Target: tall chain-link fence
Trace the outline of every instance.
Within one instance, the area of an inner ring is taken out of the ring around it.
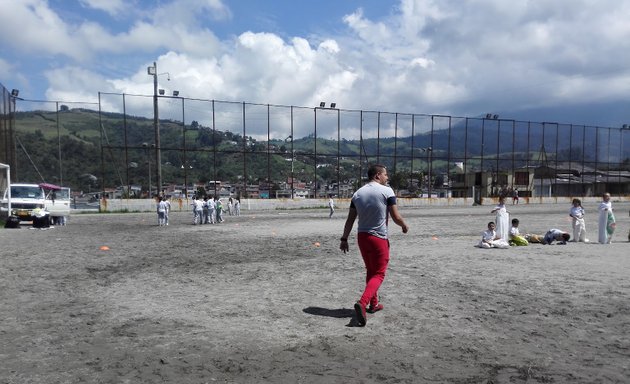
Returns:
[[[114,109],[131,115],[149,110],[157,104],[158,120],[147,119],[144,124],[125,125],[125,121],[103,126],[104,165],[111,159],[119,159],[118,169],[126,170],[118,184],[143,183],[142,171],[128,165],[146,164],[155,168],[145,177],[144,184],[155,174],[151,183],[166,193],[180,193],[204,187],[218,193],[217,188],[229,190],[232,195],[250,197],[349,197],[362,182],[369,164],[382,163],[390,170],[392,186],[403,196],[480,197],[518,192],[522,196],[586,196],[608,192],[625,195],[630,192],[630,174],[628,165],[630,130],[626,127],[615,128],[541,122],[516,121],[493,115],[471,118],[437,115],[340,109],[336,105],[323,103],[315,107],[303,107],[193,99],[166,95],[152,96],[108,94],[101,93],[100,99],[101,112]]]
[[[0,162],[8,165],[15,164],[16,160],[15,136],[15,121],[16,101],[20,91],[14,90],[10,91],[0,84],[1,103],[0,108]]]
[[[75,189],[132,197],[145,197],[162,193],[174,196],[189,196],[200,193],[251,198],[279,198],[348,197],[363,183],[368,165],[378,163],[388,166],[391,184],[401,197],[481,197],[518,194],[522,196],[593,196],[607,191],[617,195],[630,195],[630,131],[629,127],[607,127],[513,120],[490,114],[479,117],[467,117],[343,109],[336,105],[324,103],[314,107],[305,107],[196,99],[162,93],[147,95],[100,93],[98,103],[75,103],[22,100],[3,89],[0,161],[14,165],[16,176],[24,169],[37,169],[37,180],[70,185]],[[44,155],[19,139],[37,128],[56,138],[58,144]],[[23,127],[15,121],[16,99],[21,113],[42,114],[36,125]],[[85,161],[70,161],[81,150]],[[98,144],[90,150],[80,144],[91,141]],[[48,114],[41,112],[37,108],[47,108]]]

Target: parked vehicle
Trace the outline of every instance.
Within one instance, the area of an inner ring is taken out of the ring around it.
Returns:
[[[65,225],[70,214],[71,194],[71,188],[55,186],[51,184],[40,184],[44,189],[46,193],[45,208],[49,213],[51,224],[56,225]]]
[[[2,200],[0,203],[0,209],[4,213],[18,217],[20,221],[33,221],[35,218],[35,214],[42,210],[45,211],[46,202],[44,189],[39,184],[27,184],[15,183],[10,185],[10,188],[5,189]],[[9,212],[9,196],[10,198],[11,212]]]

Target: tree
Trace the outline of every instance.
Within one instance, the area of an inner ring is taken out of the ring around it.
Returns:
[[[410,178],[409,172],[403,171],[398,171],[400,172],[393,173],[390,177],[389,182],[391,187],[396,190],[404,189],[408,189],[407,188],[409,184],[409,176]]]

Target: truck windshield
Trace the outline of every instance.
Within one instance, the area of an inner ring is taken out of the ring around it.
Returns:
[[[41,188],[34,186],[11,186],[11,198],[27,198],[42,199],[44,198],[43,193]]]

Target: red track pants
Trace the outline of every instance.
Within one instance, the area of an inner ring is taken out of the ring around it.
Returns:
[[[366,269],[366,286],[364,292],[359,301],[361,305],[365,307],[369,304],[375,307],[378,303],[378,290],[384,280],[389,260],[389,240],[380,238],[361,231],[358,235],[358,244]]]

